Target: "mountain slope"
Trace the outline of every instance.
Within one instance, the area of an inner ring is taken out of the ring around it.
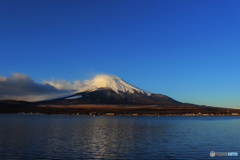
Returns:
[[[146,104],[144,105],[159,104],[178,104],[181,103],[167,96],[158,94],[152,94],[149,96],[145,94],[139,93],[134,93],[124,92],[116,93],[114,90],[102,88],[91,92],[82,92],[63,98],[56,99],[48,101],[45,101],[49,104]]]
[[[102,75],[98,75],[91,80],[87,81],[86,84],[88,86],[83,87],[78,90],[79,92],[92,91],[102,88],[106,88],[111,89],[117,93],[122,92],[139,93],[150,95],[151,93],[138,88],[132,85],[131,85],[123,80],[116,76],[110,75],[100,74]]]
[[[128,83],[116,76],[106,75],[98,75],[91,80],[87,81],[85,86],[77,90],[79,91],[74,94],[69,96],[48,101],[45,101],[45,103],[52,104],[90,104],[88,103],[95,104],[141,104],[150,105],[155,104],[153,105],[175,104],[179,104],[181,103],[167,96],[160,94],[154,94],[136,87]]]

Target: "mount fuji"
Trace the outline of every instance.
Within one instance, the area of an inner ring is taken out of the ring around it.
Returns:
[[[162,94],[157,94],[149,92],[134,86],[128,83],[117,76],[100,74],[94,77],[93,79],[84,81],[82,85],[77,85],[79,86],[70,92],[72,93],[65,96],[56,98],[49,100],[44,100],[35,102],[31,102],[11,100],[4,100],[0,101],[0,113],[34,113],[57,114],[91,114],[96,113],[104,115],[110,113],[121,115],[137,114],[142,115],[148,114],[153,115],[184,115],[188,114],[195,115],[200,115],[204,114],[209,115],[219,115],[226,114],[224,115],[239,114],[240,116],[240,110],[207,106],[202,105],[198,105],[186,103],[182,103]]]
[[[78,89],[74,94],[64,97],[54,99],[42,102],[46,103],[51,104],[65,104],[63,105],[70,104],[130,104],[139,105],[137,104],[146,105],[152,105],[177,104],[181,104],[181,103],[167,96],[160,94],[155,94],[141,89],[130,84],[118,77],[113,75],[108,75],[102,74],[96,76],[91,80],[87,80],[84,87]]]

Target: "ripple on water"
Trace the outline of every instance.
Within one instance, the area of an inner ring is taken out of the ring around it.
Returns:
[[[216,159],[220,157],[211,158],[209,155],[210,151],[223,152],[232,151],[240,151],[240,139],[236,138],[240,133],[238,126],[240,118],[236,117],[167,117],[138,117],[116,116],[101,116],[97,117],[85,116],[51,115],[29,115],[1,114],[0,117],[0,159]],[[238,157],[224,157],[224,159],[230,159]]]

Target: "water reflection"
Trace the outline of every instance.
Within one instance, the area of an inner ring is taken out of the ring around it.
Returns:
[[[213,118],[205,117],[200,118],[188,117],[135,117],[101,116],[97,117],[85,116],[49,115],[6,115],[2,114],[0,117],[0,159],[75,159],[140,159],[209,159],[214,159],[209,156],[209,151],[239,151],[239,146],[240,140],[235,138],[240,134],[238,127],[240,118],[217,117]]]

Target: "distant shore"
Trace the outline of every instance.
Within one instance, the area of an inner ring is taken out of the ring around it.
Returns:
[[[132,105],[99,105],[93,104],[95,105],[86,104],[88,105],[48,105],[32,106],[24,105],[20,106],[16,105],[8,106],[0,106],[0,113],[8,113],[31,114],[55,114],[78,115],[88,115],[95,116],[104,115],[111,116],[115,115],[138,116],[236,116],[240,115],[240,109],[220,108],[215,107],[189,108],[177,108],[171,107],[160,108],[153,105],[152,106],[148,105],[140,105],[136,106]]]
[[[33,112],[28,113],[22,112],[18,112],[20,113],[0,113],[1,114],[15,114],[32,115],[71,115],[82,116],[80,115],[85,116],[190,116],[188,117],[194,116],[198,117],[203,116],[240,116],[240,114],[236,115],[230,114],[198,114],[200,115],[196,114],[166,114],[168,115],[162,114],[134,114],[136,113],[130,114],[117,114],[113,113],[97,114],[99,113],[95,114],[77,114],[79,113],[75,114],[66,114],[62,113],[56,114],[47,113],[49,114],[41,113],[31,113]]]

